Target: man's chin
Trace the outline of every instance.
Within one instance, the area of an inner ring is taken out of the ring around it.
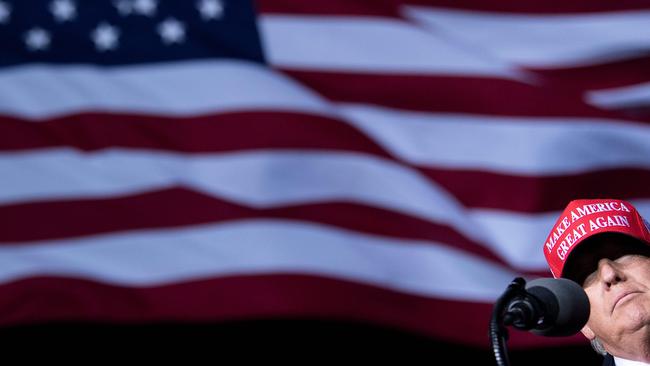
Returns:
[[[650,308],[648,308],[642,304],[634,304],[630,303],[620,309],[615,310],[619,313],[615,315],[620,315],[619,319],[614,319],[615,322],[621,324],[621,326],[624,330],[623,333],[634,334],[641,332],[650,335]]]

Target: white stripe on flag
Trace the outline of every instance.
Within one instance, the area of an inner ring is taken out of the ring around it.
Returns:
[[[504,63],[471,52],[450,42],[444,37],[429,33],[402,20],[377,17],[348,17],[264,15],[260,21],[260,31],[270,64],[284,67],[298,69],[396,73],[403,74],[416,73],[495,76],[511,78],[520,77],[519,73]]]
[[[420,22],[430,28],[432,32],[445,34],[451,43],[462,44],[471,49],[480,50],[503,61],[537,67],[553,67],[595,64],[641,54],[650,49],[650,11],[628,11],[582,14],[549,15],[509,14],[489,12],[456,10],[428,7],[413,6],[404,8],[406,16]]]
[[[474,301],[491,301],[499,295],[515,273],[479,257],[441,245],[366,235],[321,225],[275,220],[250,220],[240,222],[175,229],[164,229],[105,235],[86,238],[39,242],[29,246],[22,244],[0,246],[0,282],[5,283],[32,276],[70,276],[88,278],[114,284],[130,286],[151,286],[217,276],[283,273],[313,274],[361,282],[419,295]]]
[[[595,91],[587,92],[586,97],[587,101],[595,105],[605,108],[621,108],[643,106],[650,107],[650,82],[639,84],[616,88],[606,89]]]
[[[83,153],[70,149],[45,149],[36,151],[0,154],[0,170],[5,175],[0,192],[0,203],[8,204],[22,201],[93,197],[105,197],[179,186],[190,187],[198,191],[250,206],[261,207],[339,200],[364,203],[374,207],[379,207],[454,226],[469,237],[479,241],[483,238],[480,232],[467,223],[463,208],[447,192],[408,167],[385,159],[358,153],[268,150],[214,154],[183,154],[121,149],[114,149],[91,153]]]
[[[369,105],[338,104],[339,111],[352,123],[397,156],[414,164],[459,169],[472,169],[498,171],[506,174],[543,175],[573,174],[593,170],[625,166],[629,167],[650,168],[650,129],[647,125],[613,120],[563,117],[552,118],[530,117],[507,117],[461,114],[438,114],[398,110]]]
[[[211,113],[244,110],[286,110],[328,113],[329,107],[318,95],[290,79],[261,65],[243,62],[204,60],[148,65],[124,66],[109,68],[94,67],[85,65],[29,65],[0,69],[0,113],[31,119],[46,119],[61,115],[83,112],[121,112],[151,113],[156,115],[187,116]]]
[[[3,173],[0,194],[0,203],[13,203],[25,200],[38,200],[55,198],[98,197],[125,194],[181,185],[253,206],[267,206],[335,199],[344,199],[373,204],[437,221],[450,216],[449,208],[458,213],[460,207],[452,196],[416,171],[404,165],[386,159],[359,153],[298,150],[257,150],[250,152],[191,154],[125,149],[112,149],[89,153],[63,148],[55,148],[21,152],[5,152],[0,154],[0,169]],[[569,135],[564,142],[539,150],[538,157],[529,160],[535,171],[556,172],[559,159],[566,155],[565,165],[570,165],[577,171],[598,167],[617,166],[614,162],[626,162],[627,166],[650,167],[650,162],[645,157],[650,154],[643,145],[620,145],[628,149],[618,154],[600,154],[615,143],[615,139],[602,136],[600,142],[584,142],[584,136],[577,140]],[[464,145],[465,154],[480,157],[480,152],[497,157],[481,145]],[[513,149],[510,158],[513,162],[527,152]]]

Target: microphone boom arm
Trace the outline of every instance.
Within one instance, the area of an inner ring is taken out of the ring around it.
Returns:
[[[489,327],[489,333],[491,345],[496,362],[498,366],[509,366],[509,361],[506,344],[508,337],[508,332],[504,322],[512,323],[512,319],[505,319],[505,311],[512,299],[525,293],[525,280],[521,277],[517,277],[509,284],[506,290],[503,294],[497,301],[494,306]]]
[[[489,333],[491,344],[498,366],[507,366],[509,363],[506,346],[508,334],[506,326],[512,326],[520,330],[527,330],[537,335],[548,336],[568,336],[577,333],[588,321],[590,310],[589,298],[579,284],[564,278],[541,278],[533,280],[528,283],[521,277],[517,277],[509,285],[503,294],[495,304],[489,326]]]

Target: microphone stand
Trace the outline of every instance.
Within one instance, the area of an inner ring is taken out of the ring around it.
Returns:
[[[491,320],[489,326],[489,335],[495,359],[498,366],[509,366],[509,362],[506,344],[508,337],[508,332],[505,326],[512,324],[513,319],[509,316],[505,315],[505,308],[513,298],[525,292],[525,281],[522,277],[517,277],[510,283],[504,293],[497,301],[493,309]]]

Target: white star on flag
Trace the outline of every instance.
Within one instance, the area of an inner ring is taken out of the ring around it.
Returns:
[[[223,3],[219,0],[201,0],[196,4],[197,8],[201,14],[201,17],[205,20],[218,19],[222,17],[224,10]]]
[[[155,0],[135,0],[132,5],[135,12],[142,15],[149,16],[154,16],[156,12],[157,4]]]
[[[185,27],[183,23],[173,18],[169,18],[164,21],[158,25],[157,29],[162,39],[165,44],[182,43],[185,39]]]
[[[119,42],[119,29],[116,27],[106,23],[100,23],[95,29],[92,33],[91,36],[97,50],[101,52],[114,49],[118,46]]]
[[[121,16],[126,16],[130,15],[133,11],[133,3],[129,0],[116,0],[118,1],[114,1],[113,5],[117,8],[118,12]]]
[[[0,1],[0,23],[4,24],[9,22],[10,17],[11,13],[11,9],[10,5],[4,2]]]
[[[62,22],[69,21],[75,18],[77,14],[77,10],[75,4],[70,0],[55,0],[50,3],[50,10],[57,21],[58,22]]]
[[[25,35],[25,41],[27,48],[31,51],[40,51],[47,50],[51,43],[51,37],[48,31],[41,28],[36,27],[29,30]]]

